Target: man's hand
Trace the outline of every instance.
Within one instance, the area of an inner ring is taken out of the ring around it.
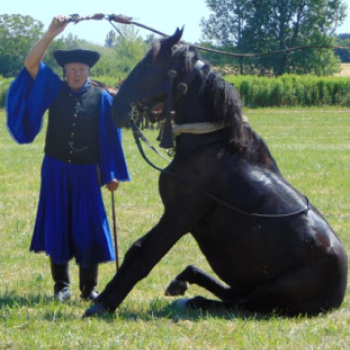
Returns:
[[[55,37],[56,36],[62,32],[69,23],[67,20],[68,19],[67,17],[62,15],[59,15],[54,17],[47,31],[49,33]]]
[[[68,24],[66,16],[59,15],[59,16],[54,17],[48,29],[40,39],[36,43],[31,49],[28,54],[24,62],[26,69],[33,79],[36,79],[37,74],[39,69],[40,61],[42,61],[45,55],[46,50],[57,35],[58,35],[65,29]]]
[[[119,185],[119,183],[117,179],[113,179],[113,180],[109,182],[106,186],[109,191],[114,192],[116,189],[117,191],[117,189]]]

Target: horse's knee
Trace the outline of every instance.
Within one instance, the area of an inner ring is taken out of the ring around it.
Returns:
[[[196,280],[195,276],[199,274],[201,275],[205,273],[197,267],[193,265],[188,265],[183,272],[180,273],[176,278],[176,280],[182,281],[186,281],[190,283],[194,283]]]
[[[192,265],[188,265],[181,273],[177,275],[175,279],[170,283],[165,292],[166,297],[167,296],[175,296],[184,295],[186,291],[187,291],[189,287],[189,283],[193,283],[193,275],[197,272],[198,268]]]
[[[184,295],[186,291],[187,291],[189,287],[188,283],[184,281],[180,281],[176,279],[174,279],[169,285],[166,290],[165,293],[166,296],[173,296]]]

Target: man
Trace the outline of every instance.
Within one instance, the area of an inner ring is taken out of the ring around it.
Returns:
[[[54,57],[64,70],[64,81],[42,62],[47,49],[56,36],[60,34],[68,24],[65,16],[56,16],[41,39],[33,46],[24,62],[25,67],[11,85],[6,102],[8,130],[19,144],[32,142],[41,129],[44,112],[48,109],[49,113],[45,147],[45,155],[42,167],[40,196],[36,221],[30,249],[35,252],[45,251],[50,258],[52,275],[54,282],[54,297],[63,302],[70,298],[69,260],[74,257],[79,267],[81,299],[92,300],[97,296],[96,289],[99,263],[114,260],[115,256],[100,188],[104,184],[111,191],[116,191],[119,181],[128,181],[129,177],[121,142],[121,131],[114,127],[111,115],[112,98],[108,93],[91,84],[89,77],[90,68],[97,62],[100,56],[98,52],[87,50],[54,51]]]

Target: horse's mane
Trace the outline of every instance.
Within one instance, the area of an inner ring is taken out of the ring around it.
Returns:
[[[241,151],[247,147],[244,133],[243,132],[243,120],[241,99],[238,92],[233,85],[224,80],[219,73],[212,70],[209,63],[199,56],[198,51],[192,46],[184,45],[174,46],[173,56],[180,56],[184,57],[183,67],[187,72],[192,70],[193,66],[200,58],[205,64],[201,72],[203,76],[203,82],[199,92],[205,94],[206,108],[209,113],[212,122],[219,124],[224,123],[226,132],[224,142],[227,149],[233,152]]]
[[[206,97],[206,103],[209,113],[212,117],[214,122],[219,123],[223,123],[226,127],[225,143],[228,149],[234,152],[240,151],[246,148],[246,142],[243,131],[243,121],[241,100],[237,91],[232,84],[227,82],[217,73],[211,70],[206,77],[204,84],[202,88]]]
[[[231,152],[243,151],[247,146],[247,144],[243,130],[244,124],[242,113],[242,103],[238,92],[233,85],[224,80],[219,73],[215,72],[207,61],[200,57],[197,50],[192,46],[179,43],[172,46],[172,60],[180,60],[179,69],[184,73],[189,73],[193,68],[195,63],[199,60],[203,61],[205,64],[201,71],[202,79],[202,85],[199,89],[199,93],[205,94],[206,108],[209,112],[211,120],[209,121],[219,124],[224,123],[226,133],[224,139],[225,148]],[[161,51],[161,44],[165,39],[154,42],[148,54],[154,63]]]

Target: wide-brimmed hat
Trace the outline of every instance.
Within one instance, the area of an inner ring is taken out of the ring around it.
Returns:
[[[86,64],[87,65],[91,68],[99,59],[100,57],[100,53],[96,51],[81,49],[77,49],[73,50],[55,50],[53,53],[54,58],[55,58],[59,65],[63,67],[68,63],[73,63],[73,62]]]

